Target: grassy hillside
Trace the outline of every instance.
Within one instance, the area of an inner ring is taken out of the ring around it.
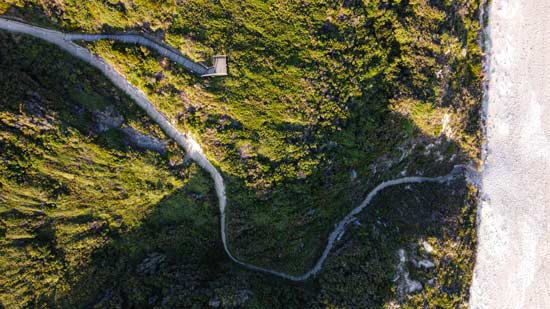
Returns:
[[[221,170],[228,185],[228,217],[230,246],[239,258],[268,267],[300,274],[312,265],[334,223],[362,200],[370,189],[383,180],[405,174],[441,175],[447,173],[454,164],[477,160],[480,141],[478,122],[480,99],[481,52],[476,42],[479,28],[477,0],[444,1],[207,1],[67,1],[7,0],[0,11],[39,24],[71,31],[101,31],[142,30],[163,39],[197,61],[208,60],[215,52],[229,55],[230,76],[222,79],[201,79],[145,48],[105,41],[87,45],[90,49],[106,58],[147,94],[155,104],[184,130],[192,131]],[[342,295],[357,294],[335,282],[317,280],[310,286],[291,287],[251,275],[262,282],[254,291],[254,301],[265,302],[283,285],[297,307],[308,303],[343,305]],[[384,247],[385,267],[371,271],[385,275],[372,282],[366,273],[359,275],[369,289],[376,285],[379,292],[366,298],[369,304],[385,304],[395,297],[388,271],[397,261],[395,250],[406,243],[396,233],[394,245]],[[474,239],[469,237],[458,254],[469,258],[457,262],[467,275],[453,279],[463,286],[471,272],[471,246]],[[120,133],[107,132],[93,141],[120,151],[133,151],[131,147],[119,149]],[[470,233],[473,226],[466,213],[452,212],[453,218],[465,224],[455,226],[455,233]],[[460,300],[467,296],[466,289],[445,289],[433,288],[443,298],[453,294]],[[369,255],[341,260],[335,265],[348,265],[382,257]],[[144,120],[140,117],[132,125],[162,136],[157,130],[141,124]],[[440,230],[431,236],[441,240],[441,246],[451,246]],[[56,98],[74,100],[66,90]],[[446,200],[434,200],[433,207],[444,204]],[[69,122],[73,112],[59,118]],[[233,282],[220,273],[221,282]],[[178,157],[169,152],[164,161]],[[469,203],[455,203],[459,209]],[[327,278],[339,272],[327,271]],[[364,304],[354,298],[353,304]]]
[[[100,116],[104,111],[124,117],[124,125],[159,138],[166,138],[133,104],[94,70],[70,58],[55,48],[21,37],[14,38],[0,31],[0,89],[3,95],[0,99],[0,164],[0,300],[6,306],[29,303],[69,289],[70,283],[90,261],[92,252],[107,243],[111,237],[131,231],[140,225],[142,220],[164,197],[176,193],[187,181],[187,170],[169,169],[168,156],[182,156],[178,151],[162,155],[133,147],[120,128],[101,128]]]

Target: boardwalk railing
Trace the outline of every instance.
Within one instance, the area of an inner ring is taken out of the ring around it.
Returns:
[[[153,49],[163,56],[181,65],[187,69],[203,77],[210,76],[227,76],[226,55],[218,55],[214,56],[214,66],[210,67],[197,63],[182,55],[179,51],[156,39],[148,35],[132,33],[106,34],[86,34],[70,33],[63,35],[64,39],[70,41],[85,41],[112,40],[127,43],[147,46]]]
[[[135,32],[112,34],[95,34],[73,33],[64,33],[57,31],[38,27],[11,19],[2,17],[4,24],[9,30],[30,34],[55,44],[58,40],[73,41],[87,41],[112,40],[131,44],[144,45],[156,51],[162,56],[167,58],[181,65],[192,72],[202,77],[215,76],[227,76],[227,61],[225,55],[214,55],[213,60],[214,66],[208,67],[200,63],[197,63],[186,57],[178,50],[163,42],[149,35]],[[51,40],[55,37],[54,41]]]

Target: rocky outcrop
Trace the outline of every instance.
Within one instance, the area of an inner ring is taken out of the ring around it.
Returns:
[[[160,268],[162,263],[165,261],[166,257],[162,254],[155,252],[147,255],[147,256],[137,267],[136,272],[141,275],[153,275],[157,274]]]
[[[137,148],[149,150],[157,152],[164,155],[167,151],[167,141],[162,141],[152,136],[144,134],[131,127],[127,126],[120,129],[124,133],[126,137],[126,141],[131,145]]]

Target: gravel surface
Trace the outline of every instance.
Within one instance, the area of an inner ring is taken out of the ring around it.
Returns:
[[[550,0],[493,0],[490,7],[489,20],[490,55],[488,60],[489,76],[486,106],[487,128],[487,149],[482,180],[482,199],[480,210],[479,242],[477,260],[471,292],[470,308],[550,308]]]

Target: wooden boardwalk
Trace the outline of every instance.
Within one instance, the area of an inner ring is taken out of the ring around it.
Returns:
[[[71,42],[72,41],[87,41],[110,40],[126,43],[146,46],[154,50],[162,56],[167,58],[181,65],[192,72],[202,77],[215,76],[227,76],[227,57],[224,55],[214,55],[213,60],[214,66],[208,67],[200,63],[195,62],[183,55],[180,51],[165,43],[149,35],[135,32],[112,34],[94,34],[72,33],[64,33],[54,30],[38,27],[4,16],[0,16],[2,27],[6,30],[28,34],[40,38],[56,45],[60,45],[61,41]]]
[[[212,76],[227,76],[227,63],[225,55],[218,55],[214,56],[214,66],[208,67],[202,64],[193,61],[183,55],[176,49],[148,35],[133,33],[107,34],[86,34],[71,33],[63,35],[63,38],[68,41],[87,41],[108,40],[112,40],[120,42],[146,46],[153,49],[161,55],[181,65],[187,69],[203,77]]]

